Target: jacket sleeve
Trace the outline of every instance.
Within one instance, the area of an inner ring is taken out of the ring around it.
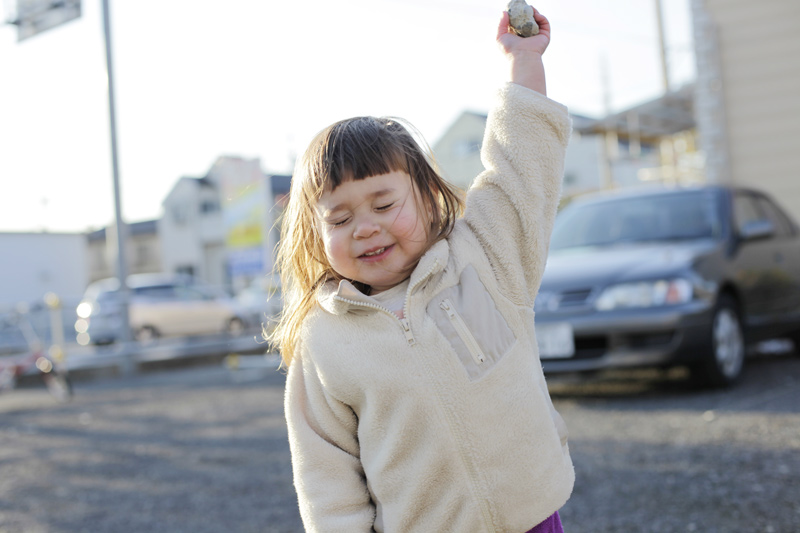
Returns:
[[[375,513],[360,460],[357,433],[357,418],[351,408],[327,394],[312,362],[297,357],[289,367],[285,396],[285,410],[288,428],[294,480],[302,519],[307,532],[373,532]]]
[[[541,280],[546,262],[550,237],[560,197],[566,147],[569,141],[571,126],[566,107],[532,90],[509,82],[500,92],[498,104],[489,115],[481,155],[486,170],[478,176],[468,193],[464,218],[487,254],[505,295],[519,305],[532,305]]]

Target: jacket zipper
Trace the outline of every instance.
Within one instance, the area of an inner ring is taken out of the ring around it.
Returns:
[[[486,358],[481,348],[460,315],[456,312],[452,303],[448,298],[440,303],[440,307],[445,311],[459,336],[466,346],[476,363],[480,365],[485,362]]]
[[[425,275],[421,276],[414,284],[408,287],[405,300],[403,313],[405,318],[399,319],[396,314],[384,307],[366,302],[360,302],[344,298],[340,296],[334,296],[339,300],[357,306],[373,308],[381,311],[391,316],[395,319],[399,321],[409,346],[415,345],[416,341],[412,332],[408,318],[408,303],[412,290],[422,281],[428,278],[436,267],[439,261],[435,260]]]
[[[406,338],[409,346],[413,346],[416,342],[411,330],[410,325],[407,319],[399,319],[395,313],[384,307],[366,302],[361,302],[347,299],[339,296],[335,296],[336,299],[355,306],[374,308],[389,315],[400,323],[401,327]]]

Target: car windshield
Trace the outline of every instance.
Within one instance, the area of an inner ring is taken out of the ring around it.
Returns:
[[[631,197],[595,203],[577,203],[569,206],[560,213],[556,220],[551,241],[551,250],[592,246],[606,246],[627,242],[682,240],[716,237],[720,231],[712,194],[702,191],[687,193]]]

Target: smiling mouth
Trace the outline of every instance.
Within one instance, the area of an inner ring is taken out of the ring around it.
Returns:
[[[373,257],[381,254],[385,251],[386,251],[387,247],[383,247],[364,254],[363,253],[362,257]]]

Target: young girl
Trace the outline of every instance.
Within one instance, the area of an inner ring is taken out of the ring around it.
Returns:
[[[571,127],[565,107],[546,98],[543,56],[551,33],[547,18],[536,13],[540,34],[524,39],[508,32],[508,14],[500,22],[497,39],[511,63],[511,77],[489,117],[482,152],[485,169],[467,194],[463,217],[460,196],[441,179],[407,130],[394,119],[357,118],[336,123],[317,135],[297,167],[284,220],[280,257],[287,306],[274,337],[288,370],[285,403],[295,482],[302,518],[308,532],[489,532],[562,531],[557,511],[568,499],[574,478],[563,421],[554,410],[543,377],[534,330],[533,304],[545,264],[550,234],[559,199],[564,154]]]

